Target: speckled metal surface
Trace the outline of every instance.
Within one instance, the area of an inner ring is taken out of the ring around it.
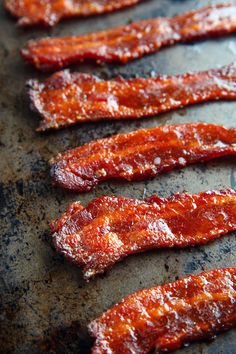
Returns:
[[[92,192],[85,194],[75,194],[52,187],[50,183],[48,160],[57,153],[95,139],[140,128],[166,124],[204,121],[236,127],[236,102],[221,102],[200,105],[140,121],[106,122],[79,125],[75,127],[45,134],[35,133],[38,117],[30,111],[23,89],[25,81],[30,78],[45,77],[24,64],[18,53],[27,39],[48,35],[66,35],[99,30],[131,21],[161,15],[170,16],[214,1],[145,0],[142,4],[124,11],[100,17],[63,22],[52,30],[32,30],[24,31],[16,28],[14,23],[1,6],[0,13],[0,157],[1,182],[0,187],[1,241],[2,250],[0,284],[1,290],[1,322],[0,353],[90,353],[92,343],[87,333],[86,324],[126,295],[140,289],[171,281],[183,275],[220,267],[235,265],[236,241],[234,235],[224,237],[206,246],[181,250],[154,251],[128,258],[113,268],[109,273],[86,284],[79,269],[63,260],[51,247],[48,229],[48,222],[59,215],[70,202],[79,199],[85,204],[96,196],[116,194],[140,198],[156,193],[165,196],[184,191],[196,193],[204,190],[229,187],[236,187],[236,175],[235,158],[225,158],[202,165],[197,165],[163,175],[151,181],[131,183],[108,182],[100,185]],[[81,65],[72,69],[95,73],[107,79],[119,74],[128,77],[153,75],[159,73],[175,74],[191,70],[201,70],[224,65],[236,59],[236,39],[234,35],[220,39],[210,40],[191,45],[181,45],[165,49],[160,52],[124,66],[108,65],[98,67],[94,65]],[[236,331],[232,331],[218,336],[216,341],[195,344],[176,352],[180,354],[200,353],[205,354],[236,354]]]

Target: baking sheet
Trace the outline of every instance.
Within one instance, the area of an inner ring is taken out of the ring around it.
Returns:
[[[38,73],[23,63],[18,53],[27,39],[48,35],[58,36],[76,34],[100,30],[132,21],[157,16],[172,16],[178,13],[217,1],[146,0],[138,6],[108,15],[86,19],[77,19],[61,23],[52,30],[31,29],[27,31],[16,28],[14,20],[6,14],[1,5],[0,14],[0,186],[1,239],[2,251],[0,285],[2,302],[0,343],[1,353],[90,353],[92,343],[86,329],[88,323],[125,296],[137,290],[171,281],[185,275],[219,267],[234,266],[236,246],[235,232],[206,246],[177,250],[155,251],[129,257],[115,266],[111,271],[87,284],[83,281],[80,269],[68,263],[51,248],[47,222],[59,215],[71,201],[80,200],[86,205],[93,197],[112,194],[140,198],[157,193],[161,196],[168,196],[174,193],[186,191],[196,193],[204,190],[231,187],[236,188],[236,175],[235,158],[225,158],[202,165],[195,165],[160,176],[151,181],[130,183],[110,181],[99,185],[94,191],[84,194],[71,193],[51,186],[47,161],[58,153],[95,139],[144,127],[201,121],[211,123],[223,124],[228,127],[236,127],[236,102],[217,102],[190,107],[156,117],[137,121],[105,122],[78,125],[61,131],[41,134],[34,131],[38,123],[38,116],[31,112],[23,89],[26,80],[30,78],[44,78],[48,76]],[[127,77],[183,73],[190,70],[202,70],[227,64],[236,59],[236,36],[228,36],[221,39],[210,40],[194,44],[178,45],[125,65],[77,65],[72,69],[99,74],[103,79],[120,75]],[[179,354],[199,353],[204,354],[236,354],[236,332],[233,330],[217,337],[216,341],[195,344],[175,352]]]

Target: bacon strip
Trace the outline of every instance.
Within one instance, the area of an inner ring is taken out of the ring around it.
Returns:
[[[48,129],[55,129],[72,125],[76,123],[83,122],[98,121],[104,119],[136,119],[148,116],[153,116],[160,113],[197,103],[222,99],[236,99],[236,62],[232,64],[218,69],[195,73],[191,73],[175,76],[162,76],[147,79],[141,78],[126,80],[119,78],[108,81],[103,80],[91,75],[76,73],[72,74],[67,71],[56,73],[44,83],[34,80],[29,81],[29,94],[33,108],[41,115],[43,119],[37,131],[44,131]]]
[[[107,62],[113,62],[113,61],[125,63],[129,61],[157,51],[162,47],[169,46],[177,43],[194,41],[209,37],[214,37],[236,32],[236,4],[220,4],[206,7],[182,14],[173,18],[160,18],[150,19],[124,26],[96,33],[86,34],[87,35],[58,38],[47,38],[29,41],[26,46],[22,51],[22,55],[25,60],[41,70],[55,70],[86,59]]]
[[[164,199],[154,195],[145,201],[120,197],[111,197],[105,196],[94,200],[84,209],[80,203],[72,204],[64,215],[52,224],[53,240],[56,249],[68,259],[83,267],[85,280],[102,272],[128,255],[152,249],[193,246],[207,243],[227,233],[236,229],[236,190],[231,190],[206,192],[197,195],[177,194],[172,197]]]
[[[31,0],[5,0],[5,7],[15,17],[19,18],[18,23],[21,26],[30,26],[35,25],[52,26],[59,22],[60,20],[65,18],[87,16],[100,14],[115,11],[138,3],[141,0],[86,0],[88,1],[80,0]]]
[[[211,338],[221,331],[228,330],[236,325],[236,267],[209,271],[183,278],[178,281],[149,289],[145,289],[128,296],[89,325],[89,330],[92,336],[96,338],[95,346],[92,351],[93,354],[148,353],[154,348],[159,353],[178,349],[183,345],[195,341]]]
[[[60,153],[52,162],[51,175],[54,183],[62,187],[81,192],[90,190],[94,187],[101,181],[112,179],[124,179],[129,181],[138,180],[142,180],[170,170],[176,167],[183,167],[188,164],[205,161],[225,155],[236,155],[236,129],[228,129],[221,126],[209,124],[185,124],[181,125],[167,126],[140,130],[126,134],[122,134],[103,139],[98,140],[69,151],[62,155]]]

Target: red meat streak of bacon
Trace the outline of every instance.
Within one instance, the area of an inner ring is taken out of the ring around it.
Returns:
[[[15,17],[19,18],[18,23],[21,26],[41,25],[46,26],[52,26],[59,22],[61,19],[66,18],[74,17],[95,15],[114,11],[136,4],[142,0],[86,0],[88,1],[80,0],[49,0],[51,1],[43,0],[5,0],[5,7]]]
[[[210,124],[196,123],[198,124],[188,124],[168,126],[140,130],[126,134],[121,134],[107,138],[94,141],[58,156],[52,160],[51,176],[54,183],[62,187],[81,192],[90,190],[94,187],[101,181],[112,179],[124,179],[129,181],[138,180],[143,180],[156,175],[170,170],[177,167],[183,167],[188,164],[205,161],[225,155],[236,155],[236,129],[228,129],[221,126]]]
[[[162,47],[172,45],[176,43],[194,41],[208,37],[216,37],[236,31],[236,4],[219,4],[205,7],[171,18],[160,18],[150,19],[124,26],[100,32],[77,36],[58,38],[45,38],[38,40],[30,40],[22,51],[23,58],[38,69],[43,70],[55,70],[86,59],[107,62],[113,62],[113,61],[125,63],[129,61],[157,51]]]
[[[28,81],[30,98],[33,107],[43,118],[38,130],[42,131],[64,127],[80,122],[86,122],[97,121],[105,119],[136,119],[149,116],[153,116],[163,112],[197,103],[222,99],[236,99],[236,63],[217,69],[195,73],[191,73],[175,76],[162,76],[147,79],[141,78],[126,80],[119,78],[107,81],[103,80],[91,75],[75,73],[73,74],[67,71],[56,73],[43,84],[35,80]]]
[[[236,267],[232,268],[218,269],[186,277],[175,282],[137,292],[127,297],[89,325],[89,330],[92,336],[96,338],[95,346],[92,351],[93,354],[128,354],[132,353],[147,354],[154,348],[158,353],[179,349],[182,345],[212,337],[221,331],[228,330],[236,325]]]
[[[224,191],[213,191],[201,193],[197,195],[178,194],[166,199],[153,196],[146,200],[139,200],[122,197],[112,197],[106,196],[95,199],[85,208],[79,203],[72,204],[64,215],[51,225],[53,242],[57,250],[68,259],[83,267],[85,280],[102,272],[128,255],[137,253],[152,249],[163,248],[184,247],[205,244],[227,233],[236,229],[236,190],[226,190]]]

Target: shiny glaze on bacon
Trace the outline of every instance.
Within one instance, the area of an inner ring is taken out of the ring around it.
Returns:
[[[178,349],[185,344],[195,341],[211,338],[219,332],[228,330],[236,325],[236,267],[231,268],[217,269],[186,277],[171,283],[149,289],[145,289],[128,296],[89,325],[89,330],[92,336],[96,338],[95,344],[92,351],[93,354],[129,354],[133,353],[142,354],[148,353],[155,348],[157,353],[171,351]]]
[[[102,272],[128,255],[137,253],[152,249],[193,246],[207,243],[227,233],[236,229],[236,190],[231,190],[206,192],[194,195],[184,194],[177,194],[169,198],[160,198],[155,195],[146,200],[131,199],[123,197],[112,197],[106,196],[95,199],[84,208],[79,202],[71,205],[65,214],[51,225],[53,242],[57,250],[69,260],[83,267],[85,280]]]
[[[236,32],[236,4],[220,4],[201,8],[172,18],[160,18],[150,19],[124,26],[100,32],[77,36],[58,38],[45,38],[38,40],[30,40],[22,51],[23,58],[38,69],[43,70],[55,70],[86,59],[107,62],[113,62],[113,61],[125,63],[129,61],[157,51],[162,47],[172,45],[176,43],[194,41],[208,37],[214,37]]]
[[[31,0],[5,0],[5,7],[15,17],[19,18],[18,23],[21,26],[41,25],[46,26],[52,26],[59,22],[59,21],[64,18],[95,15],[118,10],[138,3],[141,0],[86,0],[88,1],[80,0]]]
[[[103,80],[91,75],[76,73],[73,74],[67,71],[60,72],[55,74],[44,83],[41,83],[36,80],[29,81],[29,94],[33,108],[41,115],[43,119],[38,129],[40,131],[44,131],[48,129],[55,129],[83,122],[97,121],[105,119],[136,119],[144,117],[156,115],[160,113],[197,103],[222,99],[236,99],[236,63],[216,69],[195,73],[191,73],[175,76],[162,76],[147,79],[141,78],[126,80],[119,78],[107,81]]]
[[[168,126],[140,130],[126,134],[121,134],[107,138],[91,142],[75,149],[59,155],[51,161],[52,166],[51,171],[52,180],[56,185],[81,192],[90,190],[101,181],[112,179],[124,179],[129,181],[138,180],[142,180],[170,170],[176,167],[183,167],[188,164],[205,161],[225,155],[236,155],[236,129],[228,129],[221,126],[210,124],[196,123],[198,124],[188,124]]]

